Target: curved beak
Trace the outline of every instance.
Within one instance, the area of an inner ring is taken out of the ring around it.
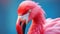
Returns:
[[[17,23],[16,24],[17,28],[16,26],[18,33],[21,31],[21,27],[24,34],[25,33],[26,25],[28,22],[29,13],[26,14],[21,16],[18,16]],[[20,30],[20,31],[19,32],[19,30]]]

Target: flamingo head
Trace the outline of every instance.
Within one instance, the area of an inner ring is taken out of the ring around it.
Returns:
[[[21,19],[26,20],[26,24],[28,22],[35,17],[36,14],[39,14],[37,12],[39,11],[35,11],[36,9],[35,8],[37,5],[38,4],[32,1],[25,1],[21,3],[18,8],[18,15]]]
[[[21,19],[19,20],[19,23],[17,22],[17,24],[19,24],[20,23],[20,25],[19,26],[21,26],[21,24],[23,29],[25,29],[26,24],[29,22],[30,20],[34,19],[38,15],[39,18],[38,19],[41,18],[39,17],[40,14],[42,16],[44,12],[43,11],[42,8],[38,4],[33,1],[24,1],[19,5],[19,7],[18,7],[18,19]],[[20,32],[17,28],[18,31]],[[24,24],[23,24],[24,21]],[[42,18],[43,19],[43,18]],[[25,24],[25,25],[24,24]],[[18,25],[17,26],[18,26]],[[17,27],[18,28],[18,27]]]
[[[24,1],[19,5],[18,10],[18,15],[20,19],[21,17],[21,19],[26,21],[26,24],[31,20],[37,16],[37,14],[43,16],[44,15],[44,11],[42,9],[38,4],[33,1]],[[40,18],[40,17],[39,16],[39,18]]]

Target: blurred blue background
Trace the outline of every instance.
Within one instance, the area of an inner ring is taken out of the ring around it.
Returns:
[[[16,29],[16,25],[17,15],[18,17],[17,13],[17,9],[19,4],[23,1],[25,0],[0,0],[0,34],[17,34]],[[46,18],[55,18],[60,17],[60,0],[32,0],[39,3],[39,5],[41,5],[44,10],[45,11],[47,15],[46,14]],[[29,23],[26,29],[26,32],[28,31],[27,28],[28,29],[31,23]]]

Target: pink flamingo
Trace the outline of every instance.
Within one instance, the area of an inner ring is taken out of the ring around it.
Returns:
[[[41,7],[42,6],[40,6],[36,3],[33,1],[24,1],[19,5],[18,10],[18,17],[16,25],[16,29],[18,34],[24,34],[24,30],[26,26],[27,23],[31,20],[32,20],[32,23],[30,27],[28,32],[26,33],[29,34],[60,34],[60,18],[52,19],[51,18],[45,19],[45,15],[44,17],[45,12],[44,11]]]

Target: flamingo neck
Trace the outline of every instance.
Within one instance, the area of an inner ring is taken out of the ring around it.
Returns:
[[[45,23],[45,19],[44,15],[43,15],[39,13],[40,14],[37,14],[32,20],[34,21],[32,22],[36,24],[43,25]]]
[[[39,29],[41,34],[44,34],[43,23],[44,25],[44,19],[45,21],[44,17],[45,16],[43,16],[39,14],[35,16],[32,21],[34,25],[35,24],[38,25],[40,29]]]

